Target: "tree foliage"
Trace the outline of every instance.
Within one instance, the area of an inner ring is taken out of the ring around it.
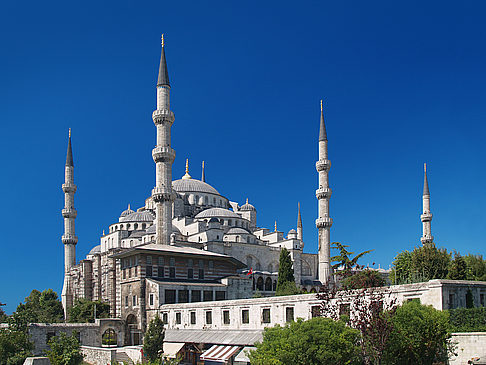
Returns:
[[[15,330],[9,327],[5,329],[4,328],[0,329],[0,365],[19,365],[23,364],[26,358],[31,355],[31,351],[33,348],[33,344],[29,341],[29,337],[26,331]]]
[[[447,278],[453,280],[466,280],[467,278],[467,265],[465,259],[456,251],[454,251],[454,259],[450,262],[448,270]]]
[[[357,289],[377,287],[381,287],[385,285],[386,281],[378,271],[369,269],[368,268],[361,271],[355,272],[354,274],[347,277],[343,279],[342,284],[344,289]]]
[[[289,286],[283,283],[291,282],[295,283],[294,273],[292,260],[289,252],[285,247],[280,251],[279,264],[279,268],[277,285],[276,292],[277,295],[283,295],[279,294],[282,290],[284,285]]]
[[[249,357],[252,364],[261,365],[285,365],[342,364],[359,364],[359,334],[357,330],[347,327],[343,321],[335,321],[331,319],[318,317],[307,321],[300,320],[289,323],[282,327],[278,325],[264,330],[262,343],[256,343],[256,350],[249,353]]]
[[[481,255],[474,255],[470,254],[463,257],[466,263],[467,271],[466,275],[468,280],[486,281],[486,262]]]
[[[294,295],[301,294],[302,292],[297,286],[295,282],[293,281],[286,281],[288,282],[284,282],[279,286],[277,286],[277,289],[275,295],[277,296]]]
[[[422,305],[416,301],[410,301],[405,303],[397,309],[392,319],[393,327],[386,353],[384,363],[392,365],[399,364],[407,364],[430,365],[446,361],[451,350],[448,340],[451,336],[449,332],[449,312],[436,310],[431,306]]]
[[[50,339],[48,343],[50,349],[46,351],[50,361],[51,365],[78,365],[82,364],[83,360],[83,355],[80,350],[80,344],[74,332],[71,336],[67,336],[65,333],[61,333],[59,336],[55,336]]]
[[[0,323],[7,323],[8,319],[8,317],[3,310],[2,306],[6,305],[5,304],[0,302]]]
[[[47,289],[42,292],[33,289],[29,296],[25,298],[24,303],[20,303],[17,308],[16,311],[19,317],[23,317],[28,323],[53,323],[62,322],[64,319],[64,313],[61,301],[59,301],[57,293],[51,289]]]
[[[357,265],[357,261],[363,256],[373,251],[374,250],[368,250],[355,255],[352,259],[349,257],[355,253],[348,251],[349,245],[344,245],[339,242],[332,242],[331,246],[339,251],[339,254],[331,258],[331,262],[337,262],[331,266],[336,270],[342,266],[343,273],[350,273]]]
[[[452,309],[448,311],[450,315],[449,319],[451,332],[486,332],[486,307],[479,307],[477,308],[462,308]]]
[[[149,324],[147,331],[144,337],[143,351],[149,359],[151,361],[155,361],[160,358],[160,355],[162,355],[164,338],[165,336],[165,331],[162,320],[157,315]]]
[[[80,299],[68,310],[69,316],[69,322],[76,323],[90,323],[94,322],[96,311],[96,318],[109,318],[110,314],[110,307],[108,303],[101,302],[100,300],[95,301],[91,301],[84,299]]]

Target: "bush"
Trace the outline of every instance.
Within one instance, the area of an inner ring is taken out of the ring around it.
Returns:
[[[448,311],[450,315],[449,321],[450,327],[451,332],[486,332],[486,308],[483,307],[479,308],[462,308],[452,309]]]
[[[385,280],[380,273],[374,270],[365,269],[345,278],[342,282],[344,290],[360,289],[376,287],[380,287],[386,284]]]
[[[50,350],[47,351],[47,354],[52,365],[78,365],[82,364],[83,360],[83,355],[80,351],[80,345],[76,335],[78,334],[74,332],[71,336],[67,336],[65,333],[61,333],[59,336],[55,336],[50,339],[48,343]]]
[[[143,351],[150,361],[155,361],[159,359],[162,354],[163,348],[163,344],[165,336],[165,331],[163,323],[159,316],[156,316],[149,324],[147,331],[144,338]]]

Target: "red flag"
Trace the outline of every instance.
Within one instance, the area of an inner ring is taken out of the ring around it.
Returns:
[[[247,276],[252,275],[253,274],[253,270],[251,267],[247,274]]]

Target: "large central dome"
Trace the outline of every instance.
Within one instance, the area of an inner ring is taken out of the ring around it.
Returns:
[[[220,195],[220,193],[214,188],[208,184],[199,180],[195,179],[180,179],[172,182],[172,186],[175,191],[179,193],[192,193],[190,192],[199,193],[207,193],[211,194]]]

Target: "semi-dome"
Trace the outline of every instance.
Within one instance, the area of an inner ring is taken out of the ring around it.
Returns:
[[[122,222],[152,222],[155,218],[153,214],[151,212],[147,211],[142,211],[140,212],[134,212],[126,216],[120,218],[119,221]]]
[[[234,218],[241,218],[239,215],[227,209],[223,208],[210,208],[205,210],[204,210],[196,215],[195,218],[198,219],[217,217]]]
[[[101,245],[97,245],[93,247],[89,253],[89,255],[93,255],[101,252]]]
[[[125,217],[135,212],[130,208],[130,204],[128,204],[128,208],[121,213],[120,218]]]
[[[240,210],[243,211],[256,211],[256,209],[253,205],[248,202],[248,198],[243,206],[241,206]]]
[[[250,234],[249,232],[242,228],[236,227],[234,228],[229,229],[226,235],[239,234]]]
[[[182,179],[176,180],[172,182],[172,186],[175,191],[179,193],[188,193],[192,192],[197,193],[207,193],[211,194],[220,195],[218,191],[210,185],[206,183],[196,179],[192,179]]]

